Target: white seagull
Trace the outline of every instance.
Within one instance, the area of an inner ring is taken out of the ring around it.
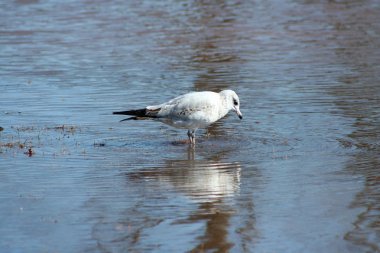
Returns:
[[[231,110],[235,111],[240,119],[244,118],[239,108],[240,104],[239,98],[235,92],[231,90],[224,90],[218,93],[209,91],[195,92],[191,92],[177,97],[165,103],[157,105],[149,106],[143,109],[114,112],[112,114],[127,115],[134,116],[121,121],[130,120],[134,120],[153,119],[177,128],[188,129],[188,135],[190,144],[195,145],[195,131],[199,128],[204,128],[222,118]]]

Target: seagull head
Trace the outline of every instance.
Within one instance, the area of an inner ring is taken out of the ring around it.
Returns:
[[[228,110],[232,110],[235,111],[239,118],[242,119],[243,117],[241,112],[240,111],[240,103],[238,95],[233,91],[231,90],[224,90],[220,92],[221,94],[225,99],[227,103]]]

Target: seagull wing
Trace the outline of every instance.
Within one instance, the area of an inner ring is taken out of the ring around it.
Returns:
[[[205,113],[217,109],[218,104],[219,94],[212,92],[193,92],[175,98],[171,100],[166,103],[156,106],[147,107],[147,109],[153,110],[159,108],[157,115],[158,118],[171,118],[187,120],[195,114]]]

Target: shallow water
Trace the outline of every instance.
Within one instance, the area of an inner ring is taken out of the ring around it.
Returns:
[[[16,0],[0,4],[0,116],[0,217],[0,252],[380,252],[380,173],[379,169],[380,99],[379,75],[380,71],[380,4],[376,1],[125,1],[62,1]],[[181,141],[187,138],[186,131],[173,129],[157,122],[137,121],[119,123],[120,117],[112,115],[112,111],[139,107],[162,102],[186,92],[196,90],[218,90],[232,88],[239,94],[244,118],[241,122],[233,113],[207,129],[197,131],[197,146],[193,150]]]

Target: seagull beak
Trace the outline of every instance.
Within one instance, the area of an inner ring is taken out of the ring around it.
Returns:
[[[236,112],[239,118],[242,119],[243,119],[243,116],[239,109],[240,108],[235,108],[236,110]]]

